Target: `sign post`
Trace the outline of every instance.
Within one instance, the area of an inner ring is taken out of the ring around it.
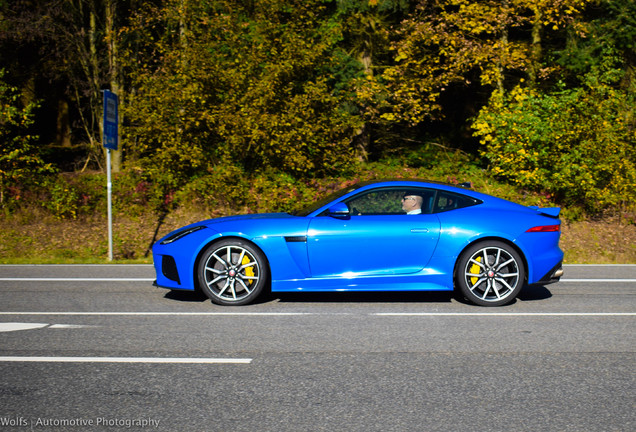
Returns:
[[[106,150],[107,162],[107,195],[108,217],[108,227],[109,261],[113,261],[112,203],[111,161],[111,150],[118,150],[118,99],[117,95],[106,89],[103,93],[103,145]]]

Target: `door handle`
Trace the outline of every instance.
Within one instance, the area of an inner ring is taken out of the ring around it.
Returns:
[[[412,231],[410,232],[415,233],[427,233],[429,230],[426,228],[414,228],[410,230]]]

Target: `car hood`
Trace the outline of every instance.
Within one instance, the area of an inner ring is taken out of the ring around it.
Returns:
[[[165,240],[172,237],[178,236],[182,233],[190,233],[194,229],[201,227],[208,228],[218,233],[233,234],[241,234],[241,236],[250,237],[278,233],[295,232],[299,229],[306,229],[307,221],[302,218],[296,217],[286,213],[266,213],[261,214],[254,214],[234,216],[222,217],[196,222],[180,228],[170,233],[159,240],[160,243]]]
[[[283,219],[292,218],[295,217],[287,213],[262,213],[260,214],[251,214],[241,215],[222,217],[211,219],[199,222],[194,225],[204,225],[212,227],[213,226],[220,223],[258,220],[269,219]]]

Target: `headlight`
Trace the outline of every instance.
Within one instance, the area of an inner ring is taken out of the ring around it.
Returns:
[[[185,229],[181,231],[178,231],[172,234],[159,243],[162,245],[164,245],[169,244],[194,232],[201,230],[206,228],[206,226],[202,225],[199,226],[193,227]]]

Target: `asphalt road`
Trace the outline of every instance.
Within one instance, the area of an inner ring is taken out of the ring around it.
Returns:
[[[242,307],[222,308],[195,294],[169,292],[152,286],[152,266],[0,266],[0,430],[78,431],[83,430],[258,431],[636,431],[636,266],[567,266],[562,283],[526,289],[512,305],[496,309],[471,306],[441,293],[379,294],[299,294],[268,297],[258,304]]]

